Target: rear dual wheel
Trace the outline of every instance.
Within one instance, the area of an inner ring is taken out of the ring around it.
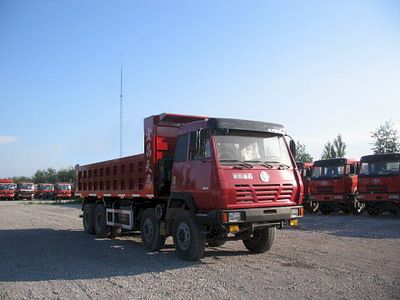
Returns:
[[[332,213],[333,212],[333,208],[331,206],[323,205],[318,209],[324,214],[327,215]]]
[[[157,251],[163,248],[165,241],[165,236],[161,236],[160,231],[160,224],[156,216],[155,209],[151,208],[147,208],[144,212],[141,219],[141,235],[143,243],[145,247],[148,251]]]

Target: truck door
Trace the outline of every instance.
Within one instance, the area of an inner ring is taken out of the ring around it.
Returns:
[[[212,166],[210,142],[210,133],[208,129],[200,129],[189,134],[189,158],[188,162],[189,166],[188,173],[188,189],[192,194],[197,208],[204,209],[211,209],[214,205],[210,196],[211,191],[212,173]]]

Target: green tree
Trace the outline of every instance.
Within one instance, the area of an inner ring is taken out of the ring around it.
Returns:
[[[327,159],[336,158],[336,152],[333,144],[329,141],[324,145],[324,149],[322,154],[321,159]]]
[[[58,170],[57,174],[57,178],[59,182],[66,182],[73,183],[75,179],[75,170],[73,167],[69,167],[71,168],[63,169]]]
[[[346,155],[346,144],[343,140],[341,134],[337,134],[339,135],[334,139],[332,143],[329,140],[324,146],[323,152],[321,158],[321,159],[342,158]]]
[[[22,176],[15,176],[14,178],[13,176],[13,181],[14,183],[27,182],[31,182],[34,180],[30,177]]]
[[[299,162],[312,162],[313,160],[313,158],[306,150],[305,144],[300,143],[300,141],[297,141],[296,150],[296,161]]]
[[[343,158],[346,154],[346,144],[343,140],[341,134],[338,134],[338,135],[335,140],[334,138],[333,144],[336,156],[336,158]]]
[[[400,152],[400,140],[397,129],[395,129],[391,121],[386,121],[383,125],[379,126],[376,130],[371,132],[371,136],[374,141],[373,143],[374,147],[372,149],[375,154]]]

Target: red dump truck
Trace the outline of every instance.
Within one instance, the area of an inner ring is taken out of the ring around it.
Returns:
[[[357,178],[358,161],[351,159],[340,158],[336,159],[330,159],[315,161],[313,165],[313,169],[311,179],[309,201],[311,207],[317,207],[324,214],[329,214],[333,212],[341,210],[346,213],[352,213],[357,214],[361,213],[365,205],[357,200],[356,194],[357,192]]]
[[[310,184],[311,180],[312,170],[313,163],[311,162],[297,162],[297,166],[304,185],[304,196],[303,205],[306,210],[312,213],[316,212],[318,210],[318,206],[315,202],[309,201]]]
[[[364,156],[361,158],[358,185],[358,197],[359,201],[365,204],[367,212],[371,215],[377,215],[385,211],[395,214],[400,211],[400,153],[394,153],[392,154],[380,154]]]
[[[34,198],[35,194],[34,183],[32,182],[20,182],[22,183],[17,183],[17,186],[15,192],[15,199],[18,200],[22,200],[24,199],[31,200]]]
[[[35,191],[35,197],[38,199],[51,199],[53,198],[54,188],[54,184],[48,183],[41,183],[37,185],[37,189]]]
[[[54,186],[54,191],[53,195],[54,199],[71,199],[72,197],[72,190],[71,185],[70,183],[62,182],[57,182]]]
[[[0,179],[0,200],[14,200],[15,194],[15,186],[12,179]]]
[[[77,188],[75,195],[83,198],[83,225],[86,233],[96,233],[99,238],[120,234],[121,230],[140,230],[144,247],[150,251],[160,250],[164,245],[166,237],[172,236],[178,257],[188,260],[197,260],[202,257],[205,247],[222,245],[226,240],[241,240],[250,252],[261,253],[269,250],[274,240],[276,228],[281,228],[286,224],[294,226],[303,214],[302,201],[303,186],[294,160],[295,146],[294,141],[286,142],[283,125],[262,122],[170,114],[159,114],[144,119],[144,153],[92,164],[76,166]]]

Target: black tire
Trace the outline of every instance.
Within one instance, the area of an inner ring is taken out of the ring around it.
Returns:
[[[353,210],[352,211],[352,207],[342,207],[341,209],[343,213],[347,214],[351,214]]]
[[[389,209],[389,213],[395,215],[399,212],[398,211],[394,209],[391,209],[390,211]]]
[[[255,229],[253,236],[248,239],[242,241],[244,245],[250,252],[255,253],[263,253],[270,250],[273,244],[275,238],[276,232],[276,228],[274,227],[271,227],[267,228]]]
[[[205,235],[191,213],[188,211],[180,211],[177,215],[174,221],[173,230],[173,235],[174,245],[176,249],[177,255],[181,258],[190,261],[194,261],[198,260],[203,257],[205,248]]]
[[[209,242],[207,243],[209,247],[219,247],[225,244],[226,241],[224,240],[217,240],[219,241],[215,241]]]
[[[383,210],[379,208],[375,207],[367,207],[367,209],[366,209],[369,215],[374,216],[376,216],[382,214]]]
[[[323,214],[327,215],[332,213],[333,211],[332,207],[330,206],[326,206],[324,205],[319,208],[319,209]]]
[[[110,236],[112,227],[106,225],[106,210],[103,204],[99,204],[96,208],[95,213],[95,232],[98,238],[106,238]]]
[[[147,208],[144,212],[141,219],[141,235],[143,243],[146,249],[151,252],[161,250],[164,246],[166,237],[160,235],[160,226],[155,214],[155,210],[152,208]]]
[[[88,203],[84,205],[83,212],[83,225],[85,233],[92,234],[96,233],[95,232],[94,224],[95,204]]]
[[[119,237],[117,236],[121,235],[122,231],[122,228],[116,227],[112,227],[110,233],[110,238]]]

